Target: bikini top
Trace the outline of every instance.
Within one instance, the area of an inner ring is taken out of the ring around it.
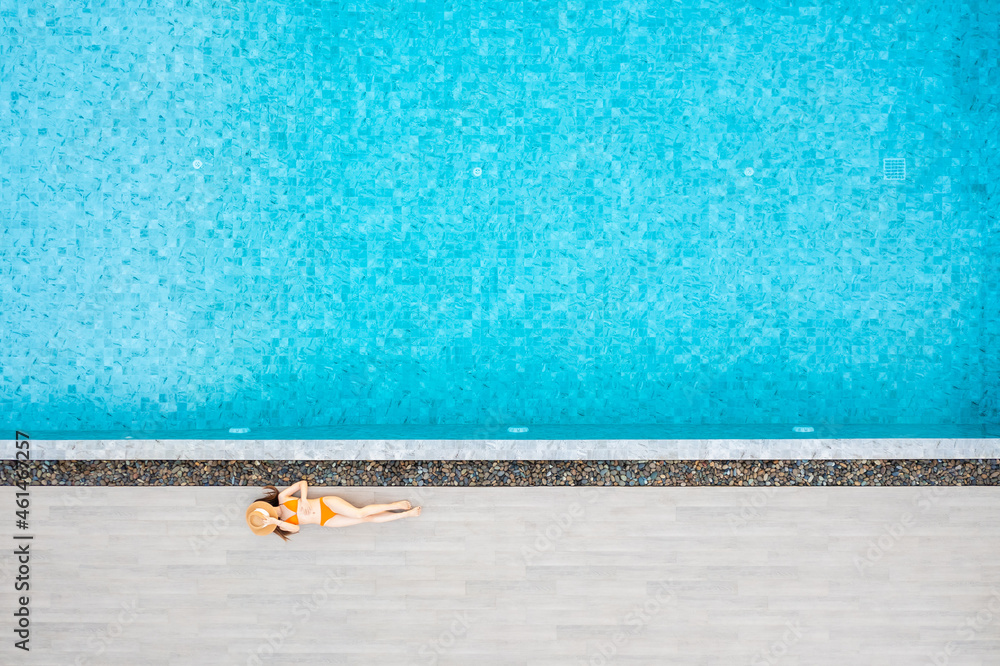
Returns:
[[[295,525],[299,524],[297,516],[298,498],[289,498],[282,502],[281,504],[293,512],[293,513],[285,522]]]

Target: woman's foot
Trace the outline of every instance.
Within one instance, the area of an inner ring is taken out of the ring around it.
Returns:
[[[403,500],[405,501],[394,502],[394,509],[402,509],[407,510],[411,509],[411,502]]]
[[[403,511],[403,515],[410,517],[415,517],[421,515],[421,507],[418,506],[410,509],[404,512]]]

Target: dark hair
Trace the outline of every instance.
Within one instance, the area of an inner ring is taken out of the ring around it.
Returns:
[[[267,495],[255,501],[263,501],[268,503],[275,507],[279,506],[278,498],[279,492],[277,488],[273,485],[264,486]],[[287,542],[291,533],[284,530],[278,525],[273,532]]]

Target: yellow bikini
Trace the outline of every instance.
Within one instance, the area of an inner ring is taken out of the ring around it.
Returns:
[[[288,498],[281,504],[293,512],[293,515],[288,518],[285,522],[295,525],[299,524],[297,516],[298,498]],[[337,514],[327,507],[326,503],[320,499],[321,509],[321,525],[325,525],[328,520]]]

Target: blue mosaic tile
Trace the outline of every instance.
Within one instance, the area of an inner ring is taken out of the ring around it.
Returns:
[[[1000,4],[995,2],[878,4],[874,2],[460,2],[58,3],[0,0],[0,408],[12,427],[61,430],[179,429],[350,424],[778,424],[975,424],[1000,422],[1000,231],[997,212]],[[906,181],[885,181],[883,159],[905,158]]]

